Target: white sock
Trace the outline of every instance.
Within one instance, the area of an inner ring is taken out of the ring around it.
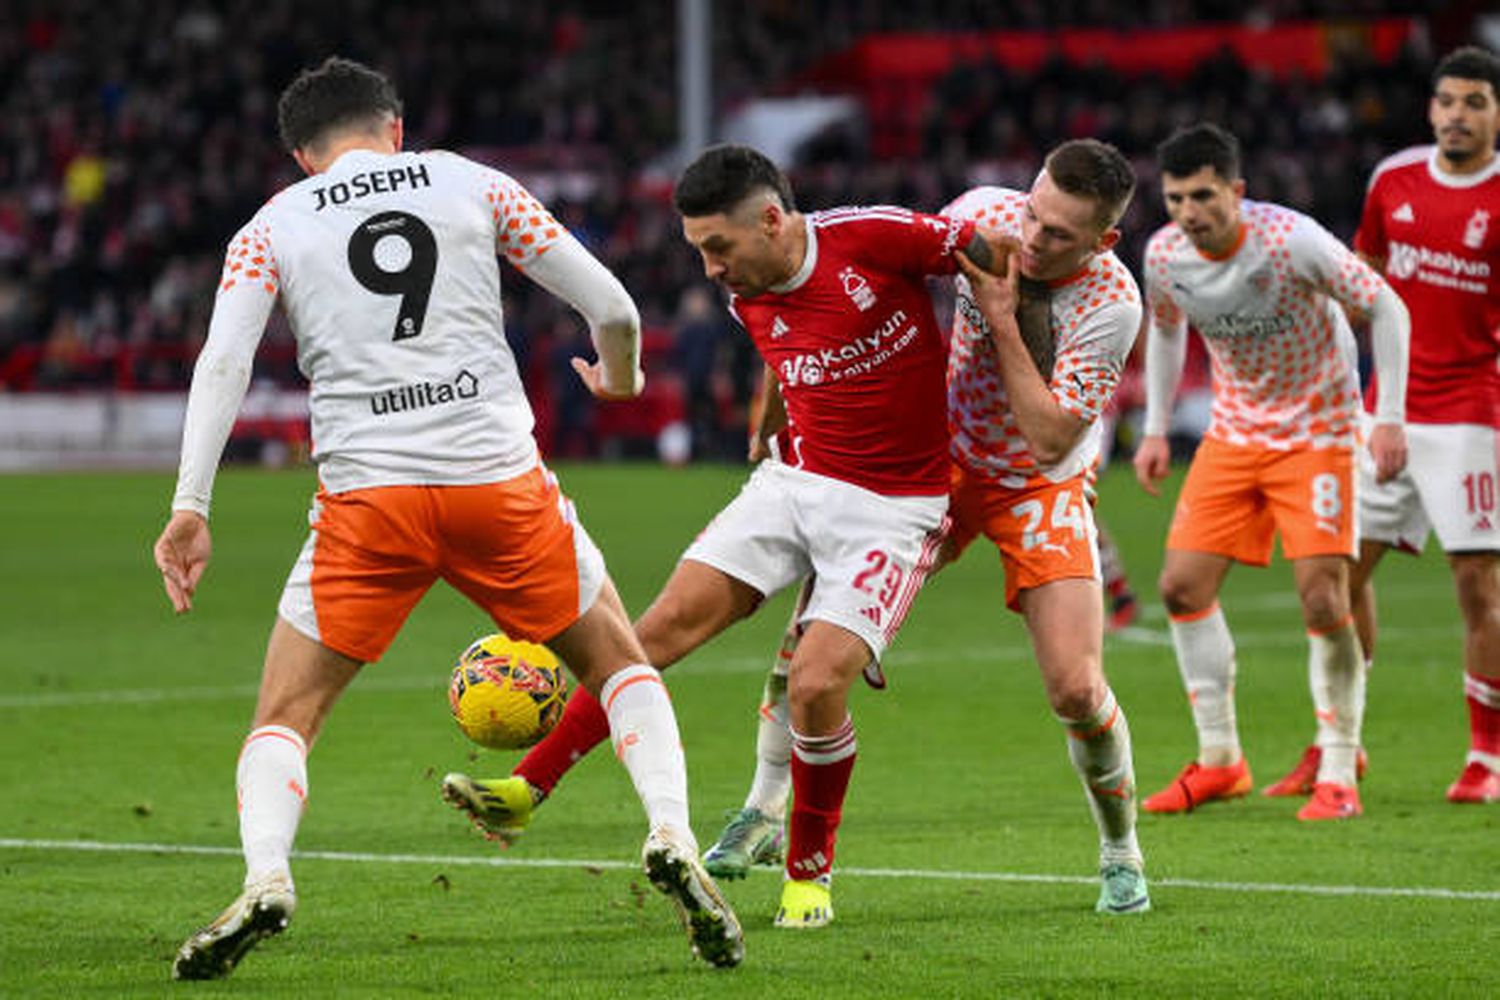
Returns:
[[[666,826],[679,833],[696,852],[697,847],[689,821],[685,758],[670,698],[658,671],[645,663],[624,668],[606,679],[598,696],[610,723],[611,738],[616,754],[629,773],[653,829]]]
[[[1107,688],[1105,699],[1097,711],[1085,719],[1058,718],[1067,729],[1069,756],[1084,785],[1100,837],[1101,864],[1128,863],[1142,868],[1143,861],[1136,835],[1136,795],[1130,735],[1127,720],[1112,691]]]
[[[1220,606],[1216,603],[1208,612],[1189,620],[1170,619],[1170,630],[1180,670],[1191,705],[1199,741],[1200,759],[1212,766],[1226,766],[1239,760],[1242,755],[1237,732],[1234,698],[1235,648]]]
[[[777,819],[784,818],[791,787],[790,763],[793,743],[788,714],[787,671],[796,638],[789,632],[771,672],[768,674],[759,708],[756,747],[757,764],[751,787],[745,801],[745,807],[755,809],[765,816]]]
[[[246,886],[270,874],[284,874],[290,878],[289,856],[307,797],[306,743],[295,730],[281,726],[264,726],[251,731],[242,748],[237,765],[236,780],[242,848],[246,864]]]
[[[1365,702],[1365,680],[1366,668],[1352,619],[1339,627],[1321,634],[1309,633],[1309,679],[1317,720],[1316,743],[1322,750],[1317,780],[1352,787],[1356,782],[1356,761]]]

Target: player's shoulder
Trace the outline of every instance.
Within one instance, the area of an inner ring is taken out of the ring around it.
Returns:
[[[1185,233],[1175,222],[1168,222],[1155,230],[1148,239],[1146,246],[1145,257],[1148,262],[1154,260],[1163,261],[1186,248],[1190,245]]]
[[[1251,228],[1264,232],[1276,232],[1287,231],[1313,221],[1310,216],[1294,208],[1273,202],[1244,199],[1241,204],[1241,218]]]
[[[840,231],[852,233],[871,228],[881,228],[891,223],[911,224],[918,216],[912,209],[891,205],[870,205],[866,206],[846,206],[814,211],[807,214],[808,223],[821,231]]]
[[[1371,174],[1368,186],[1372,188],[1380,181],[1405,175],[1417,175],[1426,173],[1428,164],[1435,154],[1436,147],[1430,144],[1409,147],[1387,156],[1378,162]]]
[[[1111,251],[1097,256],[1086,280],[1086,287],[1107,302],[1139,303],[1140,299],[1139,287],[1130,269]]]
[[[974,221],[983,224],[997,225],[1009,222],[1019,224],[1020,217],[1019,213],[1025,201],[1025,195],[1019,191],[995,185],[982,185],[965,191],[950,202],[939,213],[950,218]]]

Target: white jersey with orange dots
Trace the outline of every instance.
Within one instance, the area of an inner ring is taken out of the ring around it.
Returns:
[[[1071,451],[1056,464],[1042,469],[1031,453],[1010,408],[988,326],[973,301],[967,280],[959,277],[947,376],[952,457],[973,473],[1019,487],[1036,474],[1058,482],[1093,467],[1100,453],[1101,416],[1113,395],[1141,324],[1142,299],[1134,278],[1113,253],[1095,255],[1081,272],[1051,284],[1050,316],[1056,340],[1055,359],[1048,385],[1059,406],[1090,426]],[[1027,194],[1001,187],[980,187],[966,192],[943,209],[943,215],[975,222],[981,229],[1019,238]]]
[[[1228,252],[1214,257],[1197,249],[1175,223],[1157,230],[1147,245],[1144,269],[1150,339],[1156,342],[1164,334],[1183,344],[1189,322],[1203,337],[1211,359],[1214,387],[1212,418],[1205,436],[1237,445],[1289,450],[1307,447],[1351,447],[1357,438],[1358,384],[1356,344],[1340,303],[1362,313],[1389,312],[1394,297],[1380,277],[1341,242],[1308,216],[1275,204],[1243,200],[1239,238]],[[1148,343],[1148,433],[1165,433],[1171,398]],[[1400,391],[1405,375],[1405,314],[1400,312],[1400,377],[1386,403],[1388,418],[1401,420]],[[1376,345],[1388,365],[1391,353]]]
[[[194,373],[175,508],[207,512],[215,467],[243,392],[253,355],[274,304],[280,301],[297,342],[299,368],[310,383],[313,454],[323,486],[331,492],[387,485],[458,485],[499,481],[521,474],[538,462],[533,419],[503,327],[499,255],[580,310],[597,332],[599,322],[627,317],[639,327],[633,304],[618,281],[568,234],[522,185],[503,173],[449,152],[385,153],[358,148],[340,155],[328,169],[281,190],[242,228],[229,245],[207,341]]]

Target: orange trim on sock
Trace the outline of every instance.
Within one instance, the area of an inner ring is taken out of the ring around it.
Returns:
[[[661,686],[665,692],[665,687],[658,672],[653,672],[649,674],[640,674],[625,681],[614,688],[604,706],[606,714],[611,710],[614,701],[623,690],[639,682],[654,682]]]
[[[1170,613],[1168,616],[1171,621],[1178,624],[1186,624],[1204,619],[1219,610],[1220,605],[1216,601],[1207,608],[1201,611],[1188,613],[1180,615],[1174,615]]]
[[[1353,625],[1355,616],[1351,613],[1334,625],[1326,629],[1320,630],[1308,628],[1306,634],[1310,637],[1326,637],[1334,633],[1339,632]]]
[[[285,733],[267,729],[262,729],[251,733],[242,744],[241,756],[249,745],[256,740],[264,738],[275,738],[283,740],[289,743],[305,756],[306,752],[305,744],[301,741],[293,738]]]
[[[1069,727],[1068,732],[1069,736],[1080,741],[1085,741],[1093,739],[1107,732],[1115,725],[1120,713],[1120,708],[1117,702],[1110,716],[1105,722],[1091,730],[1081,733]]]

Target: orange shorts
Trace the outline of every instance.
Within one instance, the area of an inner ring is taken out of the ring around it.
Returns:
[[[1234,445],[1207,438],[1201,442],[1184,482],[1167,540],[1167,548],[1222,555],[1250,565],[1268,565],[1276,533],[1280,534],[1284,557],[1291,559],[1324,555],[1354,556],[1357,550],[1356,503],[1353,481],[1354,459],[1352,448],[1327,448],[1280,451]]]
[[[389,486],[330,494],[320,490],[313,507],[312,530],[282,594],[279,614],[300,631],[336,651],[367,663],[380,658],[417,602],[437,579],[444,579],[486,612],[506,634],[530,641],[547,641],[569,626],[592,604],[605,577],[603,558],[580,524],[552,474],[541,466],[503,483],[461,486]]]
[[[957,557],[980,533],[989,538],[999,550],[1005,579],[1007,608],[1019,612],[1019,592],[1062,579],[1100,579],[1095,523],[1092,514],[1093,495],[1087,472],[1057,483],[1035,476],[1022,487],[1003,486],[993,480],[974,475],[955,463],[950,476],[950,516],[954,524],[950,535]]]

